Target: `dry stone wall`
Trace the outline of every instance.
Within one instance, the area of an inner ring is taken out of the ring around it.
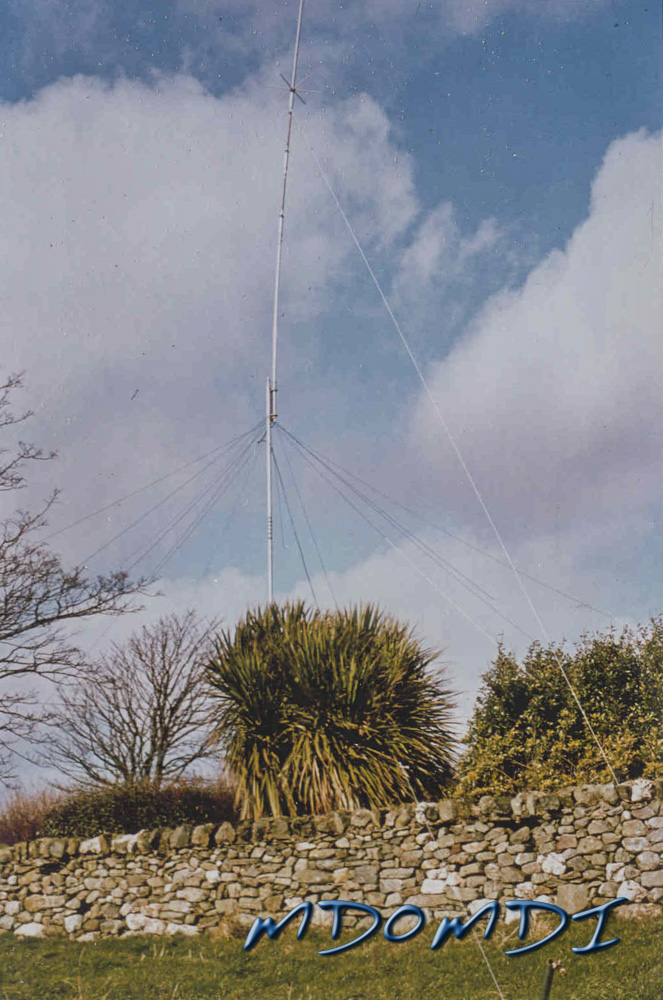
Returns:
[[[622,785],[579,786],[552,793],[526,792],[512,798],[487,796],[474,800],[447,800],[379,811],[366,810],[292,819],[274,819],[141,832],[134,835],[100,836],[82,842],[75,839],[41,839],[0,850],[0,929],[27,937],[67,935],[80,939],[140,933],[197,935],[232,918],[249,925],[257,915],[280,917],[302,900],[339,899],[368,903],[387,914],[405,902],[415,903],[434,917],[471,911],[485,900],[536,899],[553,902],[572,913],[622,895],[630,901],[616,911],[633,915],[663,914],[663,781],[640,780]]]

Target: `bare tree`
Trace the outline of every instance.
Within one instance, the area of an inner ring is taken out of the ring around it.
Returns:
[[[20,509],[0,523],[0,686],[0,780],[7,781],[11,776],[11,760],[18,740],[34,740],[39,716],[35,696],[25,688],[26,679],[44,677],[54,680],[71,674],[81,667],[83,660],[80,652],[72,642],[68,629],[73,621],[101,614],[117,615],[132,609],[131,597],[144,591],[143,581],[132,583],[124,572],[120,572],[90,580],[82,567],[64,568],[58,556],[34,536],[47,524],[46,516],[58,496],[55,491],[36,514]],[[22,489],[25,484],[25,466],[27,462],[51,459],[55,456],[20,440],[15,447],[0,449],[0,493]],[[10,407],[12,393],[22,385],[22,375],[9,375],[0,386],[0,429],[8,429],[26,420],[32,413],[14,414]]]
[[[53,713],[52,724],[56,726],[47,757],[68,777],[91,784],[135,783],[147,780],[158,785],[165,779],[179,777],[196,762],[213,755],[212,726],[209,703],[203,678],[204,666],[211,650],[212,636],[220,624],[216,621],[204,625],[193,610],[181,616],[174,614],[163,617],[153,626],[145,626],[123,645],[112,644],[110,652],[89,665],[83,678],[61,694],[61,706]]]
[[[0,449],[0,491],[5,491],[22,488],[24,484],[23,467],[24,463],[29,460],[47,460],[55,457],[55,453],[47,453],[33,445],[19,441],[15,450],[4,448]],[[32,411],[25,411],[19,415],[12,412],[10,405],[12,392],[22,387],[22,374],[16,373],[6,377],[4,382],[0,384],[0,429],[13,426],[22,423],[32,415]]]

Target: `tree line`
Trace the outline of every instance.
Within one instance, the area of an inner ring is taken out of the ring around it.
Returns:
[[[233,628],[222,628],[221,620],[205,621],[193,610],[165,616],[94,658],[73,644],[68,627],[76,620],[130,612],[146,592],[145,582],[120,572],[90,579],[81,567],[67,568],[39,537],[57,495],[53,493],[36,513],[18,510],[0,525],[0,779],[11,781],[13,756],[21,745],[77,787],[157,787],[191,773],[206,760],[223,760],[233,777],[238,812],[244,817],[319,812],[434,798],[455,792],[506,792],[525,787],[546,789],[581,781],[610,780],[604,753],[618,779],[660,775],[663,764],[663,618],[657,618],[638,629],[587,636],[570,652],[561,646],[532,644],[521,663],[503,646],[485,674],[464,742],[454,721],[455,697],[439,652],[425,647],[408,626],[370,605],[333,611],[314,610],[299,602],[249,611]],[[32,445],[21,443],[0,452],[0,492],[21,491],[29,464],[53,457]],[[14,428],[31,414],[12,410],[12,395],[21,385],[21,375],[12,375],[0,387],[0,428]],[[29,679],[46,678],[56,683],[57,697],[45,712],[27,688]],[[588,719],[602,747],[603,754],[587,726]]]

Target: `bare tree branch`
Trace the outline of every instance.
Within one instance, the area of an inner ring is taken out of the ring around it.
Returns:
[[[46,759],[68,777],[91,784],[133,783],[147,780],[158,785],[165,779],[179,777],[196,762],[214,754],[210,708],[203,679],[204,666],[212,644],[212,635],[219,627],[217,620],[205,626],[192,610],[181,616],[174,614],[162,618],[153,626],[145,626],[122,646],[113,644],[109,653],[88,666],[83,677],[61,693],[60,704],[55,708],[51,722],[54,732],[47,744]]]
[[[47,524],[47,515],[58,495],[55,490],[38,511],[32,512],[20,509],[0,524],[0,683],[31,676],[55,679],[74,674],[84,666],[84,659],[66,631],[73,621],[101,614],[117,615],[136,608],[131,599],[145,592],[144,581],[132,582],[123,571],[89,580],[84,567],[64,568],[59,558],[43,543],[35,540],[35,533]],[[38,740],[35,701],[33,694],[13,690],[0,695],[0,780],[7,781],[11,776],[11,755],[18,752],[17,741],[34,742]],[[55,455],[19,441],[15,449],[0,449],[0,492],[21,489],[25,483],[24,468],[27,462],[47,460]],[[12,374],[0,384],[0,430],[24,422],[31,414],[29,410],[16,416],[10,408],[11,393],[22,386],[22,374]]]
[[[23,487],[24,483],[23,466],[27,461],[36,460],[48,460],[56,456],[54,452],[47,453],[33,445],[19,441],[13,455],[9,449],[0,449],[0,491],[19,489]],[[0,429],[16,425],[23,422],[34,414],[29,410],[17,415],[10,410],[10,401],[13,391],[23,386],[23,373],[15,373],[6,377],[4,382],[0,383]]]

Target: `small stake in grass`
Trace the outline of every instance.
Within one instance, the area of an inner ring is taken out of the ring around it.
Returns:
[[[565,970],[560,963],[549,959],[546,966],[544,976],[542,987],[539,1000],[550,1000],[550,996],[554,973],[556,969],[559,969],[560,974],[564,974]]]

